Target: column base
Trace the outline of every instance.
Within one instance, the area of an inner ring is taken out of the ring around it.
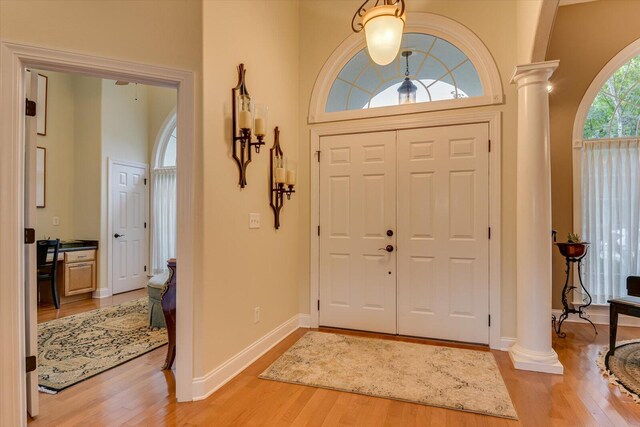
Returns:
[[[563,365],[559,362],[557,354],[553,349],[548,353],[541,353],[524,349],[517,343],[509,348],[509,354],[513,364],[516,369],[562,375],[564,370]]]

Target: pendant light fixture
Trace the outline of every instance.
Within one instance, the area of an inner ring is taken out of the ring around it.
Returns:
[[[413,83],[409,77],[410,73],[409,68],[409,57],[413,53],[410,51],[403,51],[402,55],[406,60],[406,65],[405,78],[403,82],[397,90],[399,98],[399,104],[407,104],[416,102],[417,86]]]
[[[366,0],[355,14],[352,20],[352,30],[357,33],[364,30],[365,34],[368,52],[372,60],[379,65],[387,65],[393,61],[396,57],[400,48],[406,17],[404,0]],[[368,3],[372,3],[371,8]]]

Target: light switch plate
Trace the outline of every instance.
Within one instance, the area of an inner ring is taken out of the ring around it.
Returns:
[[[249,229],[259,229],[260,227],[260,214],[258,213],[249,213]]]
[[[54,226],[58,226],[60,225],[59,218],[58,216],[53,216],[52,221]]]

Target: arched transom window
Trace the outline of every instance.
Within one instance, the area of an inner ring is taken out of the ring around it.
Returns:
[[[419,33],[404,33],[401,52],[410,51],[408,58],[408,76],[417,88],[416,102],[420,103],[483,96],[483,89],[481,80],[475,67],[469,58],[458,48],[444,39],[432,35]],[[371,60],[365,48],[352,57],[342,69],[333,83],[327,101],[325,109],[326,113],[349,110],[354,110],[399,105],[398,89],[406,77],[407,65],[406,58],[400,55],[389,65],[379,66]]]
[[[171,167],[175,168],[176,164],[176,136],[177,128],[174,122],[170,125],[172,126],[171,132],[166,132],[166,138],[161,142],[161,146],[157,148],[160,150],[158,154],[156,168],[164,168]]]
[[[615,71],[602,87],[596,96],[589,110],[583,133],[584,139],[630,137],[639,136],[640,114],[640,56],[636,56]]]

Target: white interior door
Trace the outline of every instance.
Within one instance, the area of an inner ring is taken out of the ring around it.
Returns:
[[[488,317],[489,313],[489,216],[488,195],[489,173],[488,124],[472,124],[467,125],[407,130],[398,132],[398,264],[398,330],[400,334],[478,343],[488,343],[489,337]]]
[[[111,198],[111,220],[112,274],[113,294],[121,293],[143,288],[146,284],[147,280],[148,241],[146,228],[148,199],[147,186],[147,167],[134,165],[118,162],[113,162],[111,168],[110,184]]]
[[[396,165],[396,132],[375,133],[322,137],[320,144],[322,154],[320,165],[320,305],[320,324],[326,326],[391,333],[396,333],[396,251],[386,252],[387,245],[395,246],[395,236],[387,236],[387,230],[395,233],[396,215]]]
[[[37,361],[37,347],[38,330],[37,317],[37,275],[36,244],[25,245],[25,349],[26,357],[35,356]],[[24,224],[25,228],[36,228],[36,171],[37,117],[31,117],[25,116],[25,149]],[[36,370],[26,374],[27,410],[32,417],[36,417],[39,413],[38,378],[38,370],[36,366]],[[29,73],[25,71],[26,95],[29,100],[36,101],[38,92],[38,72]],[[43,107],[37,105],[36,110]]]

